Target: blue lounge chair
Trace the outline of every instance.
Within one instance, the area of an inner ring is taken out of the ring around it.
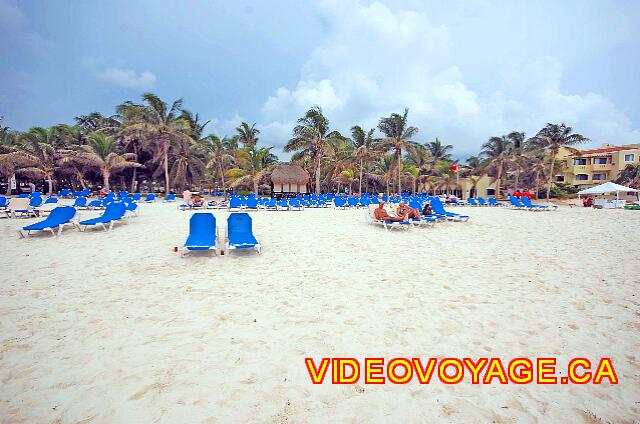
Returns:
[[[498,202],[495,198],[489,198],[488,200],[488,204],[492,206],[503,206],[503,204],[502,202]]]
[[[472,206],[480,206],[480,205],[476,200],[476,199],[469,197],[467,200],[468,204]]]
[[[259,199],[255,197],[249,197],[246,202],[246,208],[248,209],[257,210],[258,208]]]
[[[283,197],[280,201],[277,202],[276,207],[277,205],[276,210],[289,210],[289,203],[287,199]]]
[[[86,208],[87,206],[87,198],[83,197],[79,197],[74,200],[74,204],[72,206],[76,208]]]
[[[82,221],[77,224],[79,229],[83,231],[89,226],[100,225],[106,232],[107,230],[106,224],[110,224],[108,230],[111,230],[115,222],[121,221],[125,217],[126,211],[126,204],[119,202],[113,202],[107,206],[102,216]]]
[[[31,233],[31,231],[43,231],[48,230],[55,237],[56,235],[54,230],[58,228],[58,236],[62,231],[65,224],[72,224],[72,220],[76,213],[76,209],[71,206],[60,206],[53,209],[47,218],[39,222],[23,227],[19,232],[21,238]],[[26,235],[22,232],[26,230]]]
[[[69,197],[70,195],[71,190],[67,188],[62,188],[59,193],[60,197]]]
[[[124,201],[126,212],[129,212],[130,217],[134,216],[138,216],[138,206],[135,202],[131,201]]]
[[[536,208],[528,208],[523,204],[520,201],[517,197],[511,195],[510,197],[509,195],[509,201],[511,205],[512,208],[524,210],[525,209],[527,209],[532,210]]]
[[[535,208],[535,209],[544,211],[555,210],[557,209],[557,205],[537,205],[532,203],[528,196],[523,196],[519,199],[525,207],[531,208]]]
[[[338,196],[333,199],[334,207],[337,208],[345,208],[347,203],[347,201],[344,197]]]
[[[137,201],[141,201],[142,197],[143,196],[139,193],[136,193],[132,194],[132,200]]]
[[[245,213],[231,213],[227,220],[227,241],[226,246],[227,250],[238,249],[246,249],[250,248],[254,249],[259,253],[261,253],[261,245],[254,235],[252,229],[252,220],[249,214]]]
[[[486,201],[483,197],[479,197],[478,196],[477,201],[480,206],[484,206],[488,205]]]
[[[304,209],[300,200],[296,198],[294,198],[289,201],[289,210],[296,210],[301,211]]]
[[[175,202],[176,200],[176,195],[174,193],[170,193],[165,197],[164,202]]]
[[[463,215],[446,211],[439,198],[434,196],[431,200],[430,204],[434,213],[440,215],[445,216],[447,219],[457,221],[464,222],[468,221],[470,217],[466,215]]]
[[[189,235],[181,250],[181,256],[184,256],[185,251],[208,250],[213,250],[215,254],[217,248],[216,243],[217,236],[216,223],[216,219],[212,213],[201,212],[199,213],[195,213],[191,216],[189,226]]]
[[[82,197],[86,197],[90,196],[91,192],[91,190],[87,188],[88,189],[84,189],[80,192],[80,196]]]
[[[0,196],[0,209],[6,209],[8,205],[8,201],[6,197]]]
[[[58,203],[58,199],[56,198],[50,197],[52,198],[47,198],[44,203],[45,204],[51,204]]]
[[[34,196],[36,197],[32,197],[29,203],[29,206],[33,208],[36,208],[42,205],[43,201],[41,197],[39,196]]]
[[[103,201],[98,199],[93,199],[95,200],[90,201],[88,205],[86,206],[90,209],[98,209],[103,208]]]
[[[156,197],[155,194],[151,193],[148,193],[144,201],[148,203],[153,202],[155,202]]]

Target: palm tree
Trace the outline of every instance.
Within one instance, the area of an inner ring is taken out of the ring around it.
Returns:
[[[634,188],[640,188],[640,165],[628,164],[620,173],[617,179],[616,178],[616,183],[621,184],[627,184]]]
[[[481,157],[486,158],[486,162],[485,169],[493,171],[495,180],[497,182],[496,193],[499,197],[502,178],[503,176],[511,154],[512,144],[507,136],[497,137],[495,136],[490,138],[487,142],[482,145],[482,149],[480,153]]]
[[[187,121],[179,115],[183,102],[182,98],[174,101],[170,107],[155,94],[147,92],[142,97],[144,104],[136,104],[128,101],[118,106],[117,110],[119,115],[124,117],[127,122],[126,130],[130,133],[144,134],[146,145],[153,147],[153,162],[161,162],[165,185],[165,193],[169,193],[170,189],[169,158],[172,143],[184,141],[193,142],[191,135],[191,129]]]
[[[241,167],[229,170],[226,174],[234,187],[252,184],[254,194],[258,195],[259,183],[262,177],[266,175],[275,165],[278,161],[277,157],[270,152],[273,147],[256,148],[255,146],[243,149],[238,153],[238,161]]]
[[[389,184],[393,177],[394,163],[395,159],[394,154],[387,153],[380,158],[374,165],[377,173],[381,176],[386,185],[386,189],[387,199],[390,193]]]
[[[548,202],[550,196],[550,192],[553,181],[554,167],[560,148],[564,147],[569,148],[578,144],[590,140],[581,134],[573,133],[573,129],[564,123],[559,124],[553,124],[549,123],[542,129],[541,129],[531,141],[532,145],[545,152],[550,156],[551,160],[550,168],[547,183],[547,188],[546,197]]]
[[[99,131],[89,134],[87,140],[87,144],[83,146],[76,152],[65,157],[61,162],[62,164],[70,162],[98,169],[103,179],[103,187],[105,191],[110,191],[110,179],[111,175],[128,168],[140,166],[135,160],[135,155],[131,153],[120,153],[119,148],[113,137],[107,135]]]
[[[205,152],[198,143],[178,142],[172,149],[170,173],[172,181],[180,188],[191,185],[202,178],[206,165],[204,160]]]
[[[230,140],[226,138],[220,139],[217,135],[211,134],[198,141],[203,149],[209,152],[209,159],[206,165],[206,168],[214,171],[221,184],[224,193],[226,198],[225,167],[235,162],[234,156],[235,152],[230,147],[229,142]]]
[[[236,128],[238,134],[235,136],[238,142],[243,144],[244,147],[252,147],[256,146],[258,139],[258,134],[261,132],[255,127],[255,123],[250,127],[246,122],[242,122],[240,126]]]
[[[430,172],[433,172],[434,168],[435,168],[437,163],[441,161],[447,161],[451,160],[451,153],[450,153],[453,149],[453,145],[443,145],[440,140],[436,137],[435,141],[425,143],[425,146],[428,151],[431,158],[431,163]]]
[[[352,137],[355,149],[354,154],[359,163],[359,188],[358,192],[362,194],[362,185],[364,168],[375,158],[380,155],[380,151],[378,149],[378,141],[373,138],[374,128],[365,133],[362,127],[356,125],[351,128]]]
[[[188,126],[190,135],[193,140],[199,140],[202,136],[204,129],[210,122],[210,120],[208,120],[203,123],[200,122],[199,115],[198,113],[193,114],[190,110],[182,109],[181,110],[180,118],[184,120]]]
[[[18,166],[17,162],[9,160],[9,158],[3,160],[4,155],[18,150],[18,138],[19,134],[8,127],[0,127],[0,174],[7,179],[7,190],[6,194],[8,197],[11,193],[11,180],[13,177]]]
[[[306,112],[304,116],[296,121],[299,123],[293,128],[292,138],[284,147],[285,152],[299,151],[303,155],[307,155],[311,157],[313,161],[313,173],[315,180],[315,193],[320,195],[321,187],[321,168],[322,158],[324,157],[325,145],[328,142],[342,137],[338,131],[331,131],[329,121],[323,114],[322,109],[318,106],[314,106]]]
[[[16,168],[21,167],[16,172],[38,178],[42,177],[48,181],[48,193],[51,195],[53,191],[53,177],[57,168],[57,161],[58,157],[56,149],[59,143],[58,127],[45,128],[41,127],[33,127],[27,133],[22,133],[20,137],[21,149],[5,154],[0,162],[0,166],[10,163]]]
[[[510,164],[515,172],[514,190],[519,190],[519,181],[521,172],[525,170],[527,165],[527,160],[523,155],[526,139],[524,132],[513,131],[506,136],[512,143]]]
[[[349,186],[349,191],[351,194],[352,190],[353,182],[357,181],[356,180],[356,177],[354,172],[353,169],[349,168],[340,172],[337,176],[337,180],[342,183]],[[339,188],[338,191],[340,191]]]
[[[405,175],[411,179],[412,185],[412,194],[416,194],[417,183],[420,173],[419,169],[417,166],[413,165],[406,165],[408,166],[404,166],[403,171],[404,175]]]
[[[380,119],[378,126],[380,130],[386,137],[385,141],[390,149],[394,150],[397,167],[397,176],[398,192],[401,193],[402,151],[411,145],[416,144],[410,140],[418,133],[418,128],[407,125],[408,108],[405,108],[404,114],[392,113],[389,117]]]

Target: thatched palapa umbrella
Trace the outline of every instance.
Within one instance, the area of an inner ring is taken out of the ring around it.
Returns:
[[[273,193],[308,193],[308,185],[310,178],[309,173],[300,166],[299,165],[283,163],[278,165],[273,171],[271,175],[271,179],[273,186]]]

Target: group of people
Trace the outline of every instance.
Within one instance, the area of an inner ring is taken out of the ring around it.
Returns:
[[[422,215],[431,215],[432,211],[431,207],[427,202],[422,211],[411,207],[404,202],[401,202],[395,210],[396,216],[390,216],[384,207],[385,202],[381,201],[376,209],[375,208],[374,215],[375,219],[391,222],[398,222],[407,221],[410,219],[422,219]]]
[[[188,189],[184,191],[183,192],[183,199],[184,203],[189,205],[193,207],[200,207],[204,206],[204,204],[205,200],[198,194],[194,194]]]

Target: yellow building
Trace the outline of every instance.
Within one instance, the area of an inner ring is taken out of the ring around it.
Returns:
[[[497,182],[492,180],[493,178],[483,174],[482,176],[464,177],[459,178],[457,191],[456,189],[454,193],[464,200],[470,197],[476,198],[479,197],[496,197],[496,188]]]
[[[615,180],[619,174],[627,165],[640,163],[640,144],[636,144],[617,146],[605,144],[600,148],[588,150],[581,150],[575,154],[567,149],[563,149],[559,155],[565,166],[563,170],[554,176],[556,182],[561,183],[566,183],[584,188],[591,185],[601,184],[605,182]]]

